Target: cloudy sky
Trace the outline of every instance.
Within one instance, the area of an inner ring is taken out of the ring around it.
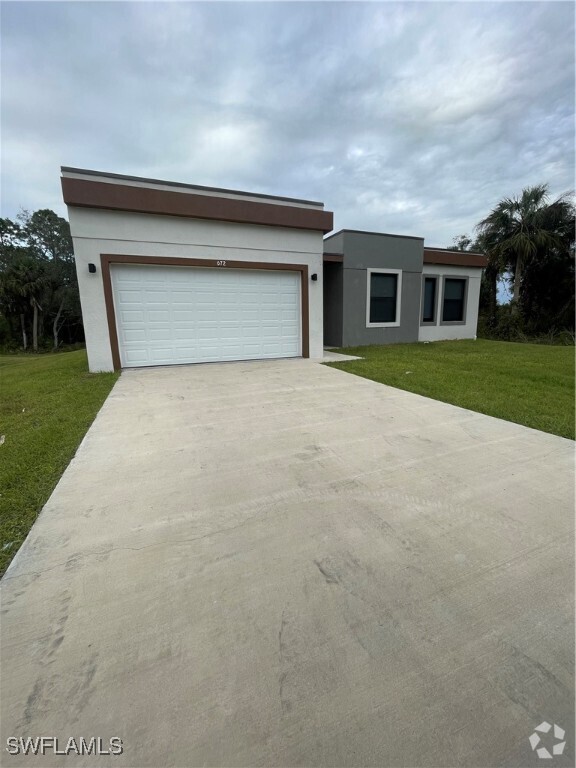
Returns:
[[[63,165],[318,200],[335,213],[335,226],[423,236],[430,246],[449,246],[454,236],[470,231],[500,198],[517,194],[526,186],[548,181],[553,195],[574,187],[574,5],[570,2],[410,2],[177,3],[2,2],[2,136],[2,216],[14,217],[20,209],[51,208],[64,216],[58,169]]]

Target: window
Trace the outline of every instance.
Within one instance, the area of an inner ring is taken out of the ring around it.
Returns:
[[[385,270],[367,269],[368,278],[367,327],[373,326],[382,327],[399,325],[401,285],[401,270]]]
[[[446,277],[444,281],[443,305],[442,318],[442,322],[464,322],[465,313],[466,279],[458,278],[450,278]]]
[[[425,277],[424,279],[422,303],[422,323],[426,324],[430,323],[435,324],[436,320],[436,309],[437,287],[437,277]]]

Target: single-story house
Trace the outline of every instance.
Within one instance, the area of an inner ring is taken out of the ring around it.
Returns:
[[[323,235],[333,229],[333,215],[320,203],[63,167],[61,180],[64,200],[67,206],[73,241],[90,371],[107,371],[124,367],[301,356],[323,357],[323,304],[322,289]]]
[[[425,247],[423,238],[352,230],[343,230],[326,237],[324,243],[323,291],[324,295],[324,340],[326,346],[353,346],[471,338],[476,337],[481,276],[487,260],[483,254]]]
[[[62,188],[71,226],[90,371],[106,371],[129,367],[288,357],[322,357],[324,345],[342,346],[475,337],[480,280],[484,256],[425,248],[421,238],[344,230],[324,238],[333,228],[333,215],[319,202],[191,185],[62,166]]]

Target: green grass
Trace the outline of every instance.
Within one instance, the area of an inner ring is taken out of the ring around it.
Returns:
[[[378,382],[571,439],[575,438],[574,347],[549,346],[493,341],[479,339],[455,341],[347,348],[334,351],[366,358],[358,361],[330,363],[331,366]]]
[[[118,377],[116,373],[88,374],[85,350],[42,355],[12,355],[0,356],[0,435],[4,435],[4,442],[0,447],[0,574],[4,572],[26,536]]]

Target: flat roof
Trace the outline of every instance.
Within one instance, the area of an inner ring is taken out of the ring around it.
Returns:
[[[369,231],[350,229],[342,229],[338,231],[330,234],[325,237],[324,242],[335,236],[344,233],[363,234],[377,236],[382,236],[415,240],[425,241],[423,237],[402,235],[392,233],[388,233]]]
[[[73,173],[137,182],[142,182],[150,184],[164,185],[179,188],[236,195],[250,197],[258,197],[266,199],[311,205],[324,207],[322,202],[258,193],[199,185],[129,175],[84,169],[66,166],[61,166],[61,172]]]

